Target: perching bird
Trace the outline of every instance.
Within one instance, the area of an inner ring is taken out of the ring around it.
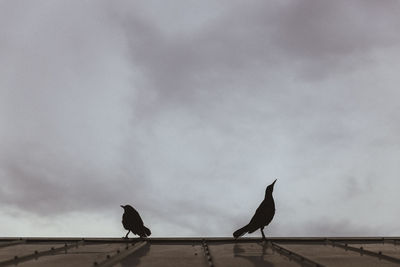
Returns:
[[[151,230],[146,227],[145,227],[141,218],[139,214],[132,206],[128,205],[122,205],[120,206],[124,209],[124,213],[122,217],[122,222],[123,226],[128,232],[124,238],[128,238],[129,233],[132,232],[132,233],[140,236],[141,238],[146,237],[151,235]]]
[[[274,216],[275,212],[275,205],[274,200],[272,194],[274,186],[276,180],[267,187],[265,193],[265,197],[261,204],[260,204],[250,222],[245,226],[239,229],[233,233],[234,238],[237,238],[241,236],[246,233],[252,233],[258,229],[260,229],[264,240],[266,239],[263,231],[264,227],[268,225],[272,220]]]

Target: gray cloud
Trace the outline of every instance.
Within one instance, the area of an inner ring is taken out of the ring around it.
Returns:
[[[1,106],[0,177],[3,185],[0,198],[5,207],[2,211],[8,222],[27,216],[26,229],[36,229],[32,225],[46,223],[34,217],[39,215],[61,224],[68,219],[73,231],[63,230],[63,234],[80,233],[82,219],[105,217],[102,225],[113,234],[119,234],[119,216],[118,204],[130,203],[137,207],[156,235],[230,235],[233,230],[246,222],[263,197],[264,187],[278,176],[276,191],[277,214],[269,233],[275,235],[373,235],[398,233],[394,225],[398,211],[395,206],[398,165],[398,132],[397,76],[398,61],[397,12],[399,5],[393,1],[377,4],[372,1],[337,1],[333,3],[314,1],[259,2],[223,1],[211,6],[200,4],[196,10],[180,1],[171,6],[155,1],[132,4],[120,1],[113,5],[103,2],[90,3],[40,2],[33,4],[23,2],[1,3],[0,54],[3,63],[0,67]],[[383,207],[375,219],[370,217],[370,209],[378,210]],[[56,228],[51,228],[44,234],[57,234]],[[185,10],[194,16],[181,17]]]

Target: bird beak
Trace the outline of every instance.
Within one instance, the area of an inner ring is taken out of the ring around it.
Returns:
[[[123,207],[125,206],[121,205],[120,204],[121,208],[125,208]]]
[[[270,185],[274,186],[274,185],[277,180],[276,178],[275,181]]]

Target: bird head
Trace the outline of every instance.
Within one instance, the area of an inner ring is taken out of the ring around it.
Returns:
[[[266,196],[269,192],[269,194],[272,194],[275,182],[278,180],[276,178],[274,182],[267,186],[266,191]]]
[[[124,211],[134,210],[133,209],[133,207],[129,205],[120,205],[122,209],[123,207]]]
[[[129,209],[130,205],[120,205],[122,209],[123,207],[124,210]]]

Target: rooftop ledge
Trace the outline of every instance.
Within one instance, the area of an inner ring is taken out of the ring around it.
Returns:
[[[137,241],[160,242],[200,242],[204,240],[211,242],[253,242],[262,241],[261,237],[242,237],[235,239],[232,237],[160,237],[138,238],[130,238],[126,239],[119,237],[0,237],[0,242],[4,242],[20,240],[24,240],[28,242],[76,242],[80,241],[93,242],[107,242],[116,243]],[[350,241],[361,242],[368,241],[381,242],[393,240],[397,240],[400,241],[400,236],[369,236],[361,237],[357,236],[351,237],[344,236],[342,237],[267,237],[267,241],[274,242],[297,242],[301,241],[308,242],[324,242],[329,240],[332,241]]]
[[[167,266],[189,266],[230,267],[234,266],[247,267],[270,266],[321,266],[400,266],[400,237],[388,236],[370,236],[368,237],[271,237],[264,240],[254,237],[243,237],[236,239],[229,237],[166,237],[136,238],[84,237],[0,237],[0,266],[15,266],[15,265],[44,267],[49,266],[115,266],[119,267],[130,266],[144,266],[148,267]]]

